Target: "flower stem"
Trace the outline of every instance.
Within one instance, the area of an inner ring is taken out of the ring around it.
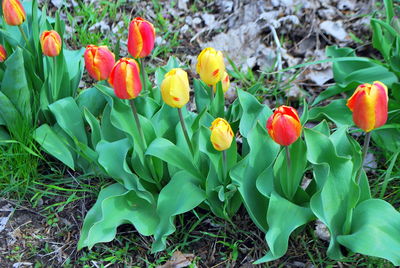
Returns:
[[[141,74],[142,86],[145,91],[147,90],[146,83],[145,71],[145,67],[143,58],[139,58],[140,68],[141,68],[140,72]]]
[[[58,92],[57,87],[57,70],[56,57],[53,57],[53,83],[54,83],[52,88],[53,90],[52,102],[53,101],[57,100],[58,98],[57,90]]]
[[[214,98],[214,93],[213,86],[209,86],[210,90],[210,94],[211,102],[213,102]]]
[[[285,150],[286,154],[287,164],[288,174],[290,173],[291,163],[289,148],[289,146],[285,146]]]
[[[223,167],[223,174],[224,178],[223,181],[225,182],[227,178],[227,167],[228,169],[227,163],[227,159],[226,150],[223,150],[222,153],[223,165],[222,163]]]
[[[357,184],[359,184],[359,182],[362,172],[365,160],[369,145],[371,134],[371,132],[367,132],[365,138],[362,153],[362,159],[361,166],[357,174],[356,181]]]
[[[185,138],[189,148],[192,155],[193,157],[194,155],[194,153],[191,142],[189,138],[187,130],[182,113],[181,108],[178,108],[178,112],[180,120],[180,121]]]
[[[27,37],[21,25],[18,25],[18,28],[21,33],[21,34],[27,45],[28,46],[29,46],[29,42]]]
[[[393,156],[391,160],[390,164],[386,172],[386,173],[383,185],[382,186],[381,192],[379,198],[382,200],[385,194],[390,177],[391,174],[393,169],[394,165],[395,164],[399,154],[399,152],[396,152]]]

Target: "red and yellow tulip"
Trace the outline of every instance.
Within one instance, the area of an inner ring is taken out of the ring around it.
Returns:
[[[54,57],[59,55],[61,51],[62,45],[62,41],[60,36],[56,31],[52,30],[48,31],[45,31],[41,34],[40,39],[41,46],[43,54],[50,57]]]
[[[358,86],[353,95],[348,99],[347,104],[348,108],[353,112],[353,120],[355,124],[366,132],[368,132],[385,124],[387,120],[388,112],[388,89],[382,82],[376,81],[372,85],[367,83]]]
[[[210,126],[211,132],[211,134],[210,139],[212,143],[214,148],[219,151],[223,151],[229,149],[231,145],[234,135],[230,125],[225,119],[221,118],[216,118],[212,123],[211,128]]]
[[[115,63],[115,57],[113,53],[105,46],[87,45],[86,49],[84,54],[85,66],[90,76],[94,79],[100,81],[107,80]]]
[[[122,58],[115,64],[110,74],[108,81],[113,88],[116,96],[122,99],[133,99],[137,97],[140,93],[142,89],[142,86],[140,78],[140,72],[138,63],[134,59],[126,58]]]
[[[128,50],[132,57],[137,58],[142,58],[148,56],[154,48],[155,36],[155,30],[153,25],[149,22],[143,18],[137,17],[130,23],[128,35]]]
[[[274,112],[269,118],[267,122],[267,129],[269,134],[274,141],[280,145],[287,146],[295,142],[299,137],[301,133],[301,125],[299,117],[296,110],[294,108],[287,106],[281,106],[274,111]]]
[[[5,22],[9,25],[14,26],[18,26],[22,24],[26,19],[26,13],[20,1],[18,0],[3,0],[2,5],[3,14]]]
[[[0,47],[0,62],[4,62],[7,58],[7,53],[3,46],[1,44]]]
[[[170,106],[174,108],[181,108],[186,105],[189,100],[189,93],[190,89],[189,84],[188,77],[187,73],[183,70],[179,68],[175,68],[170,71],[166,74],[164,79],[161,85],[161,89],[162,97],[165,103]]]
[[[217,51],[213,48],[205,48],[199,55],[197,59],[196,71],[200,75],[200,79],[208,85],[214,85],[218,82],[222,80],[225,70],[223,55],[221,51]]]
[[[222,80],[221,81],[222,85],[222,89],[224,93],[228,90],[230,85],[230,81],[228,73],[225,71],[222,76]],[[216,85],[217,84],[213,85],[214,94],[216,91]]]

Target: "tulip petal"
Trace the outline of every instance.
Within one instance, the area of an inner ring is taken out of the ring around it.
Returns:
[[[138,25],[134,22],[132,22],[129,27],[128,38],[128,50],[132,57],[137,58],[138,58],[143,48],[143,41]]]
[[[374,129],[375,123],[375,100],[371,98],[372,97],[368,95],[366,91],[360,91],[357,95],[355,99],[354,104],[356,108],[353,111],[353,120],[357,126],[364,130],[364,131],[368,132]]]
[[[143,22],[139,24],[139,29],[143,42],[142,49],[140,53],[139,57],[144,57],[150,54],[154,47],[155,37],[155,32],[154,28],[151,24],[146,21],[143,21]]]
[[[373,86],[373,90],[370,91],[374,93],[373,99],[374,97],[375,101],[375,124],[374,128],[377,128],[384,125],[386,123],[388,115],[388,97],[387,88],[383,83],[379,82],[374,82]]]

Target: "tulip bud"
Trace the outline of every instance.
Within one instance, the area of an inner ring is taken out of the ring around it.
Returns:
[[[115,95],[119,98],[124,99],[133,99],[137,97],[140,93],[142,89],[142,85],[140,79],[140,75],[139,66],[137,62],[133,59],[127,58],[123,58],[117,61],[112,70],[109,77],[108,81],[110,85],[114,88]]]
[[[128,50],[132,57],[137,58],[142,58],[148,56],[154,48],[155,36],[155,30],[153,25],[149,22],[143,18],[137,17],[130,23],[128,35]]]
[[[200,79],[208,85],[214,85],[218,82],[223,79],[224,71],[225,73],[225,68],[223,56],[222,52],[216,50],[212,48],[205,48],[199,55],[197,59],[196,71],[200,75]]]
[[[163,81],[161,85],[161,89],[162,97],[165,103],[170,106],[174,108],[181,108],[186,105],[189,100],[189,91],[190,89],[189,84],[188,77],[187,73],[183,70],[179,68],[175,68],[168,72],[165,76]]]
[[[226,71],[223,74],[221,82],[222,84],[222,89],[224,93],[228,90],[230,85],[230,81],[229,76]],[[216,85],[217,84],[213,85],[213,89],[215,93],[216,91]]]
[[[9,25],[14,26],[18,26],[22,24],[26,19],[26,14],[24,9],[20,1],[18,0],[3,0],[2,5],[3,14],[5,22]]]
[[[347,104],[348,108],[353,112],[353,120],[355,124],[366,132],[368,132],[385,124],[387,120],[388,114],[388,90],[386,86],[382,83],[376,80],[372,85],[367,83],[358,86],[353,95],[348,99]]]
[[[210,139],[212,143],[214,148],[219,151],[223,151],[229,149],[231,145],[234,135],[230,125],[225,119],[221,118],[216,118],[212,123],[211,128],[210,126],[211,131],[211,135]]]
[[[7,53],[3,46],[1,44],[0,47],[0,62],[4,62],[7,58]]]
[[[43,54],[50,57],[54,57],[59,55],[61,51],[62,43],[62,41],[59,35],[56,31],[52,30],[48,31],[45,31],[41,34],[40,39],[40,41],[42,49]]]
[[[87,45],[86,49],[84,54],[85,66],[90,76],[94,79],[100,81],[108,79],[110,73],[115,63],[115,57],[113,53],[105,46]]]
[[[294,108],[286,106],[281,106],[274,111],[274,112],[269,118],[266,126],[269,134],[274,141],[280,145],[287,146],[295,142],[299,137],[301,133],[301,125],[299,117],[296,110]]]

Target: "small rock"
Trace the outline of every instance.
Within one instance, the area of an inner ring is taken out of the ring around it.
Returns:
[[[198,17],[194,18],[192,21],[192,25],[197,25],[201,23],[202,22],[200,18]]]
[[[354,10],[356,7],[356,3],[352,1],[348,0],[342,0],[338,2],[337,7],[340,10]]]
[[[187,10],[188,10],[187,6],[188,0],[178,0],[178,8],[186,11]]]
[[[318,220],[316,222],[315,233],[317,236],[319,238],[325,241],[330,241],[330,233],[327,227],[322,221]]]
[[[345,30],[343,26],[343,25],[342,21],[330,21],[329,20],[322,22],[320,25],[320,29],[324,31],[335,38],[340,41],[344,41],[349,40],[350,37],[349,36]]]
[[[202,13],[202,18],[206,26],[213,26],[215,23],[215,16],[210,14],[204,13],[203,15]]]
[[[180,30],[181,33],[184,34],[189,30],[189,27],[186,23]]]

